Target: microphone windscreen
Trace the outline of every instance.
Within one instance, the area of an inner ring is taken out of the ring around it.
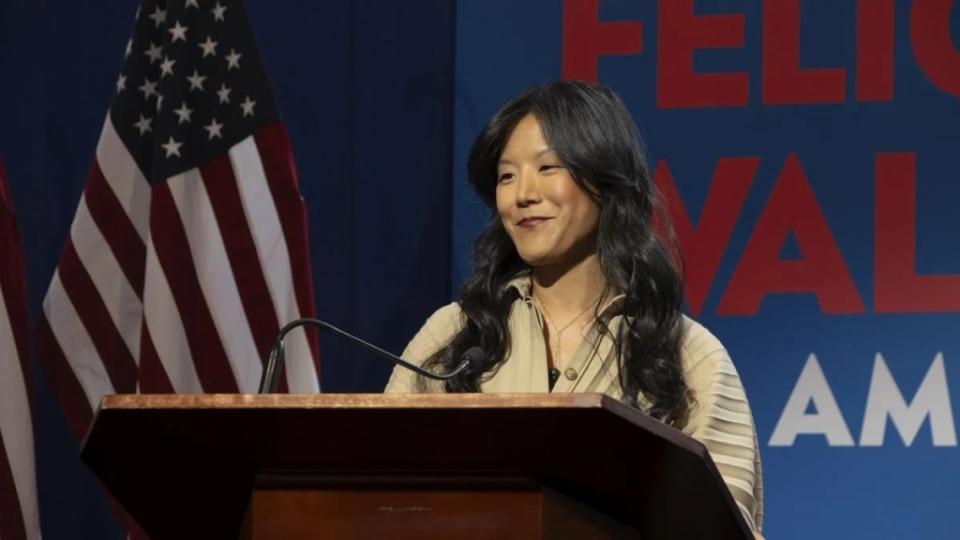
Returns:
[[[485,355],[485,352],[478,346],[473,346],[466,351],[462,357],[464,360],[468,361],[472,365],[476,365],[481,362]]]

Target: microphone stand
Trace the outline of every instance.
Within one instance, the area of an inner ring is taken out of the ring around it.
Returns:
[[[259,386],[258,393],[276,393],[279,383],[279,378],[284,362],[284,339],[290,331],[303,326],[310,326],[323,329],[354,343],[391,361],[423,376],[435,380],[448,380],[460,374],[469,367],[471,359],[481,352],[479,347],[473,347],[467,350],[461,362],[454,370],[445,374],[437,374],[424,369],[401,358],[383,349],[350,334],[324,321],[310,318],[296,319],[282,327],[270,348]]]

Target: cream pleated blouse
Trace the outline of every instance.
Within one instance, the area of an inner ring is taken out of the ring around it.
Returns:
[[[701,325],[685,317],[681,357],[687,384],[695,400],[683,432],[705,445],[748,524],[756,533],[762,526],[762,483],[760,458],[753,419],[740,378],[723,345]],[[519,275],[509,284],[520,292],[509,317],[511,347],[507,358],[494,373],[482,381],[481,388],[484,393],[602,393],[622,400],[618,374],[618,365],[612,339],[598,330],[598,323],[592,326],[552,389],[549,388],[546,350],[542,330],[542,318],[531,296],[530,276]],[[401,355],[405,359],[419,365],[447,344],[462,326],[461,309],[456,302],[438,309],[426,322]],[[390,393],[417,393],[416,374],[399,366],[394,371],[384,391]],[[622,296],[609,301],[600,312],[600,320],[606,320],[610,330],[618,328],[621,317],[617,311],[622,304]],[[426,391],[443,392],[442,384],[430,380]],[[642,410],[648,404],[640,395],[639,404]]]

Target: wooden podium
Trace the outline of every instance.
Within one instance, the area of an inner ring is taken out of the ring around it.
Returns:
[[[596,394],[550,395],[117,395],[104,397],[83,446],[82,458],[153,540],[172,538],[246,538],[483,539],[536,538],[748,539],[752,536],[705,448],[698,442],[609,397]]]

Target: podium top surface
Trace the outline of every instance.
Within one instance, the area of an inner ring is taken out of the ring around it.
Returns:
[[[664,437],[671,437],[678,432],[619,401],[603,394],[526,394],[128,394],[103,396],[97,413],[113,414],[112,411],[156,411],[181,409],[200,410],[261,410],[276,409],[291,410],[322,409],[451,409],[483,409],[500,410],[527,409],[604,409],[629,421],[658,432]]]
[[[383,408],[387,407],[408,408],[510,408],[521,407],[544,408],[621,408],[625,411],[631,410],[627,405],[602,394],[526,394],[128,394],[103,396],[99,410],[203,408],[216,409],[299,408],[303,409],[326,408]]]
[[[180,514],[191,519],[237,519],[255,482],[273,481],[286,486],[345,485],[359,480],[406,488],[425,482],[455,482],[474,487],[508,478],[522,478],[568,495],[650,533],[708,530],[711,538],[749,538],[749,532],[705,447],[698,442],[613,398],[598,394],[474,394],[180,395],[113,395],[104,397],[83,446],[82,458],[125,507],[142,522],[157,514]]]

